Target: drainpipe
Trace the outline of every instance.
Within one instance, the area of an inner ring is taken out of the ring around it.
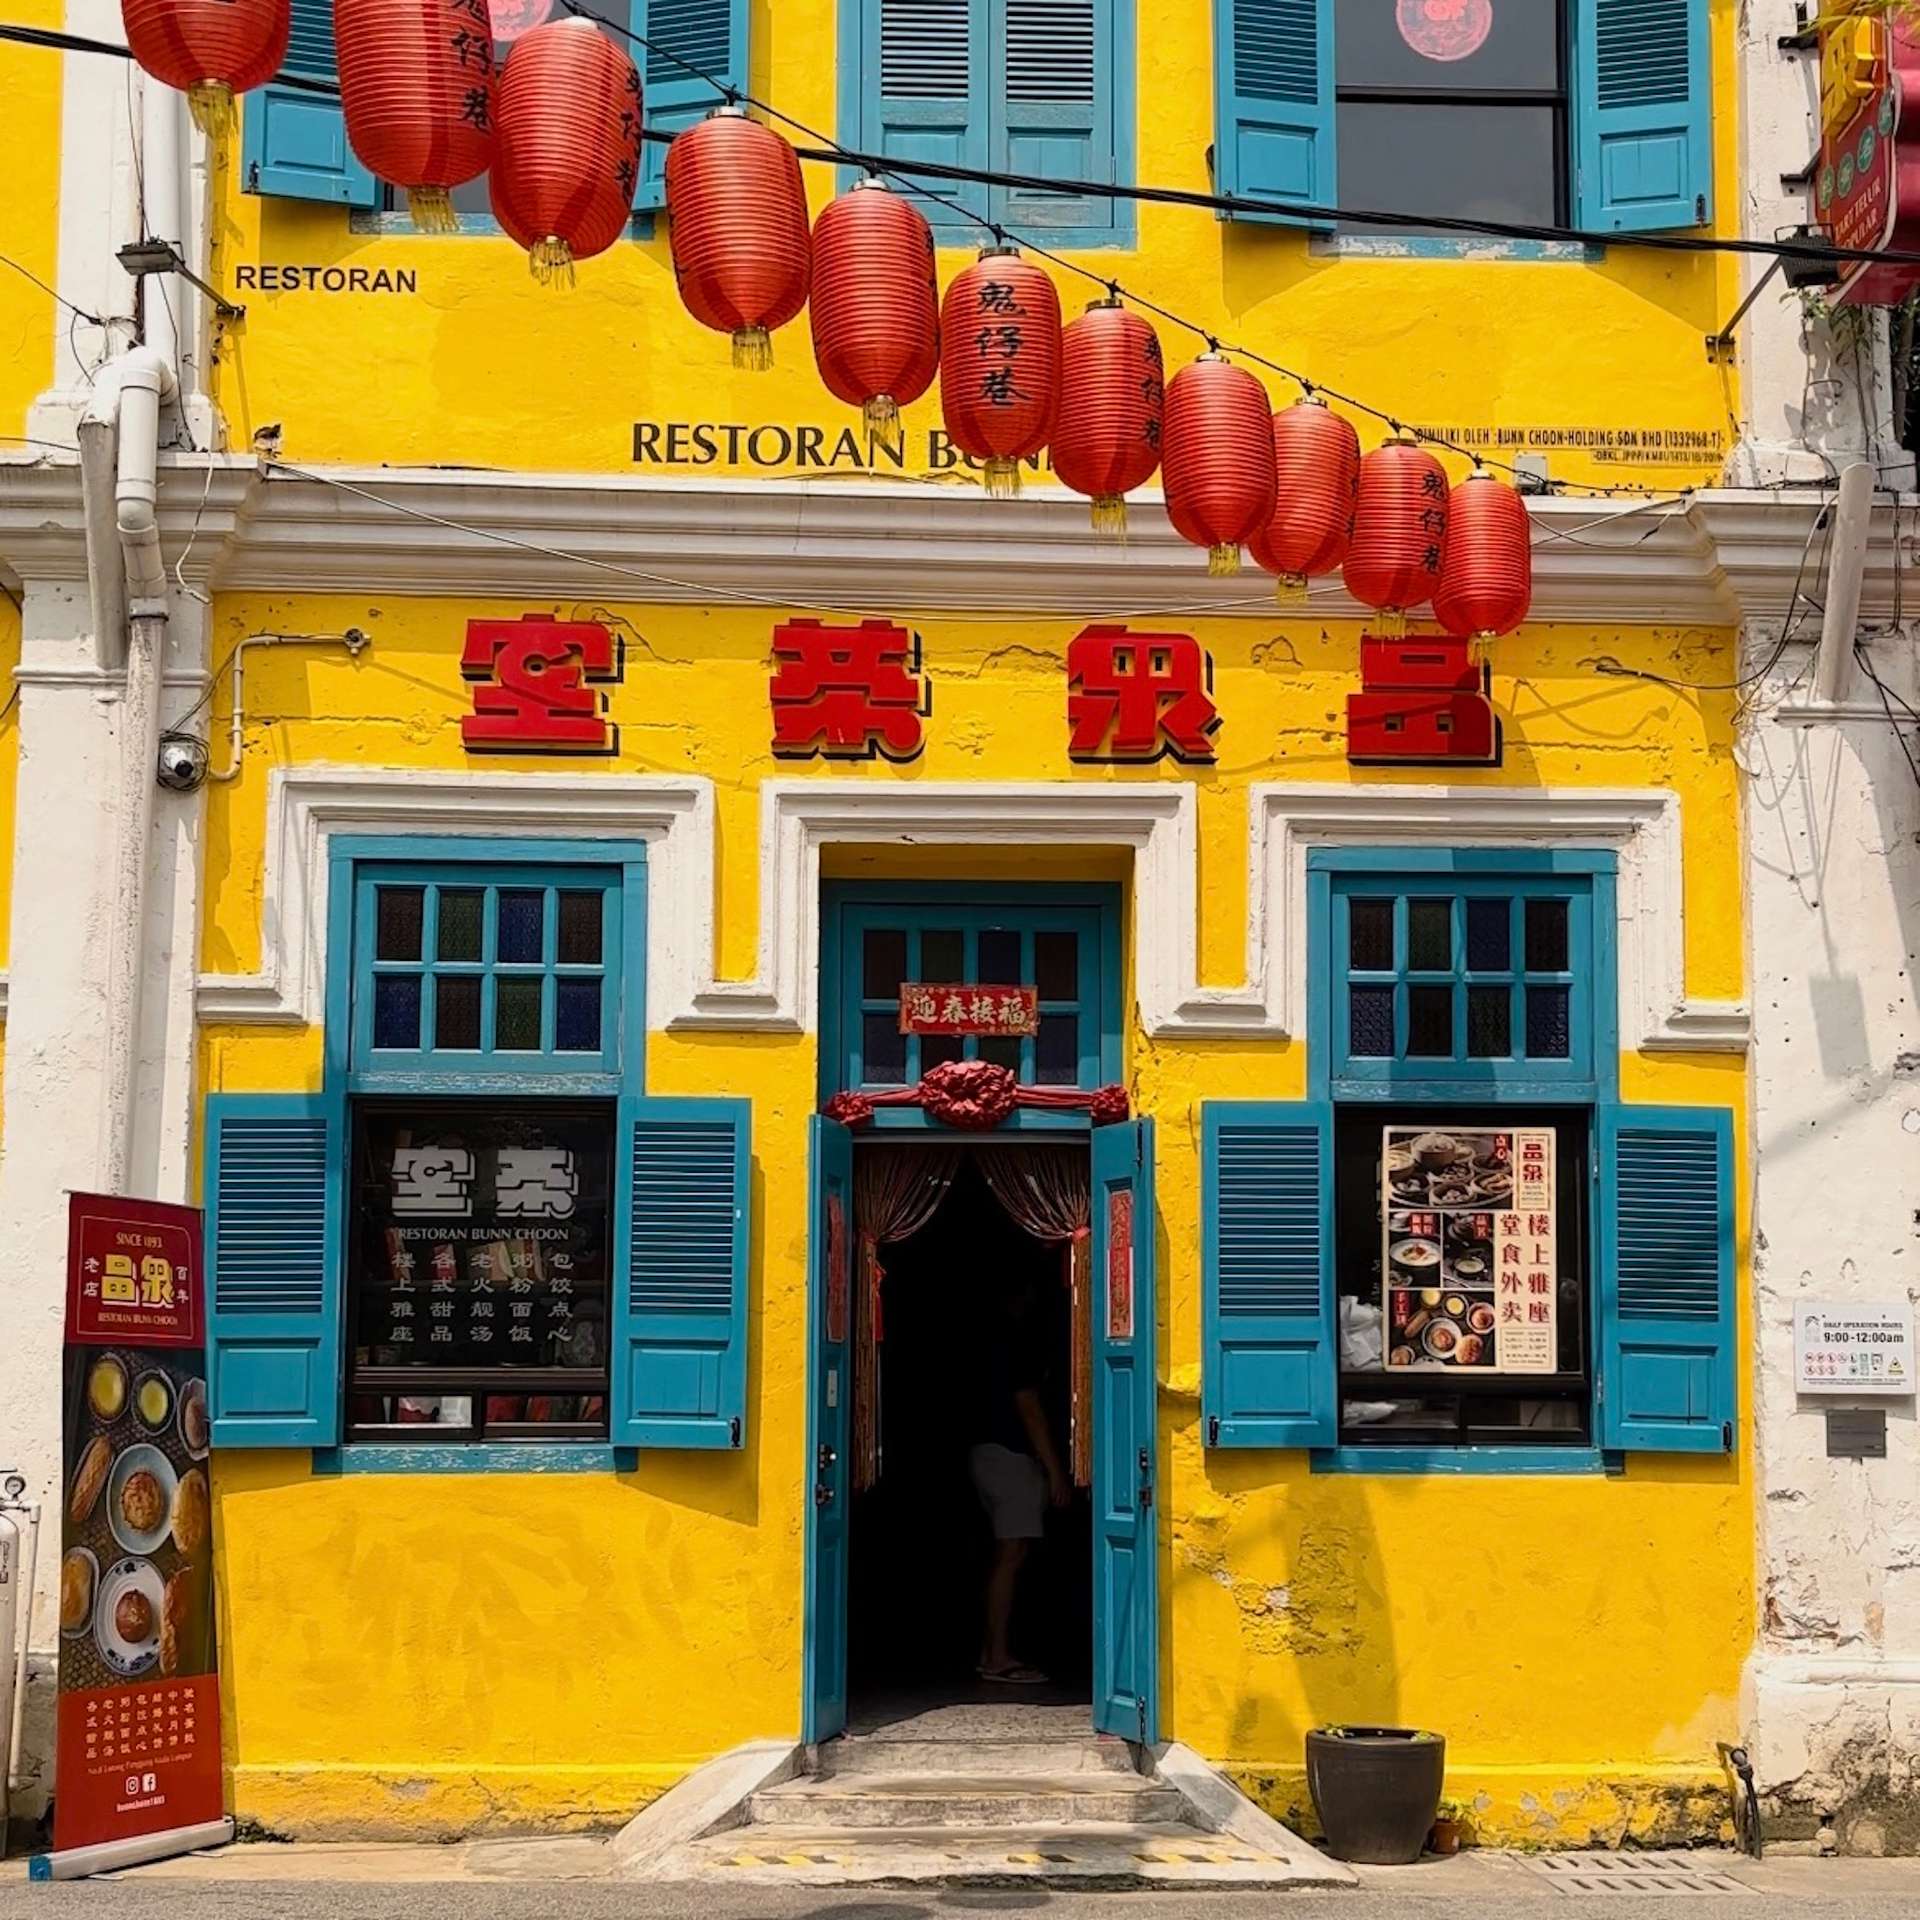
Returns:
[[[113,915],[106,995],[106,1076],[101,1163],[105,1190],[124,1194],[130,1182],[142,986],[142,944],[160,726],[160,689],[168,610],[157,520],[157,459],[161,407],[179,396],[172,363],[153,347],[137,347],[102,370],[79,426],[82,444],[117,437],[113,501],[115,527],[124,571],[128,620],[114,875]],[[101,464],[96,446],[93,471]]]

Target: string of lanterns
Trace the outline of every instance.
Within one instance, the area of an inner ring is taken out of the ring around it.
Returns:
[[[729,104],[679,133],[667,148],[665,187],[672,264],[683,304],[699,324],[729,335],[736,368],[770,367],[773,334],[809,309],[815,360],[825,385],[887,446],[899,445],[900,412],[939,379],[942,419],[953,446],[980,466],[989,496],[1015,494],[1022,463],[1049,449],[1059,483],[1087,498],[1097,533],[1124,532],[1127,494],[1160,472],[1168,519],[1218,576],[1238,572],[1243,548],[1278,581],[1281,601],[1300,601],[1310,580],[1335,572],[1388,634],[1425,606],[1455,636],[1486,639],[1522,624],[1532,597],[1528,514],[1516,489],[1480,468],[1457,489],[1428,447],[1400,431],[1363,457],[1354,425],[1313,396],[1275,412],[1260,379],[1213,346],[1166,382],[1162,349],[1150,323],[1111,292],[1064,328],[1054,281],[997,234],[938,298],[932,230],[912,203],[872,180],[843,191],[811,225],[795,150],[771,128]],[[473,0],[334,0],[340,84],[349,142],[372,172],[404,190],[418,225],[451,225],[450,190],[486,173],[494,215],[543,281],[570,284],[576,264],[612,247],[629,221],[642,156],[642,82],[632,59],[583,17],[548,22],[519,35],[496,76],[491,33],[476,24]],[[197,123],[215,135],[230,126],[233,94],[265,83],[282,65],[290,31],[290,0],[121,0],[130,49],[145,71],[188,94]]]

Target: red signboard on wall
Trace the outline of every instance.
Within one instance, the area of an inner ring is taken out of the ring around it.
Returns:
[[[1822,144],[1814,184],[1815,220],[1831,229],[1834,244],[1842,249],[1911,251],[1920,248],[1920,44],[1910,28],[1885,20],[1848,16],[1829,20],[1822,36]],[[1836,278],[1834,298],[1840,304],[1897,305],[1920,284],[1920,272],[1910,264],[1844,263]]]
[[[597,686],[620,680],[624,657],[618,637],[603,623],[559,620],[537,613],[518,620],[470,620],[462,656],[462,676],[475,683],[472,711],[462,719],[462,739],[469,752],[611,755],[618,750],[618,728],[608,719],[606,697]]]
[[[900,1029],[901,1033],[941,1036],[990,1035],[1024,1036],[1038,1032],[1039,1017],[1038,990],[1032,986],[988,986],[957,984],[907,983],[900,988]]]

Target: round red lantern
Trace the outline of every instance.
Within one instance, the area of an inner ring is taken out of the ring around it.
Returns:
[[[1003,498],[1018,493],[1020,461],[1040,453],[1049,443],[1058,415],[1063,334],[1058,296],[1051,280],[1008,245],[990,245],[950,283],[941,311],[941,389],[945,429],[959,451],[982,464],[987,493]]]
[[[357,156],[376,176],[405,190],[415,226],[429,231],[452,231],[456,225],[449,190],[479,176],[491,163],[493,138],[493,44],[490,29],[476,25],[466,0],[333,0],[339,79],[348,140]]]
[[[1273,413],[1272,431],[1276,468],[1276,501],[1271,519],[1249,542],[1256,564],[1279,577],[1278,597],[1284,605],[1304,602],[1310,577],[1335,571],[1345,558],[1353,527],[1361,451],[1354,425],[1318,399],[1309,399]]]
[[[667,151],[665,182],[673,266],[683,303],[700,324],[731,335],[734,366],[763,371],[772,365],[771,332],[796,317],[808,299],[812,260],[807,208],[797,157],[786,140],[736,107],[723,107],[676,137]]]
[[[287,52],[291,25],[290,0],[122,0],[123,25],[133,57],[147,74],[187,94],[193,121],[208,136],[222,136],[232,127],[234,94],[261,86],[280,70]]]
[[[878,181],[865,181],[830,202],[814,225],[809,315],[816,362],[825,385],[841,402],[862,407],[867,428],[883,445],[898,447],[901,437],[900,408],[919,398],[932,384],[939,362],[939,301],[933,235],[921,212]]]
[[[1450,634],[1464,638],[1489,638],[1515,630],[1525,619],[1530,607],[1532,582],[1530,524],[1524,502],[1515,489],[1485,472],[1477,472],[1450,494],[1441,578],[1433,593],[1433,612]]]
[[[1208,573],[1227,576],[1240,571],[1240,548],[1269,523],[1275,506],[1276,476],[1271,410],[1260,380],[1217,352],[1209,352],[1176,373],[1166,392],[1164,424],[1163,485],[1168,515],[1180,537],[1208,550]]]
[[[1148,321],[1113,298],[1090,303],[1085,312],[1063,330],[1059,411],[1050,454],[1055,476],[1067,488],[1090,497],[1092,526],[1097,533],[1124,534],[1127,516],[1125,494],[1150,478],[1159,464],[1164,400],[1164,359],[1159,341]]]
[[[1346,586],[1354,598],[1384,615],[1375,630],[1390,634],[1404,631],[1407,612],[1429,600],[1439,581],[1447,531],[1448,481],[1439,460],[1410,438],[1389,440],[1365,456],[1360,467],[1353,531],[1343,569]]]
[[[496,86],[495,148],[488,186],[493,213],[507,234],[528,251],[531,272],[545,284],[572,284],[575,263],[607,250],[627,228],[638,177],[641,146],[641,87],[635,64],[588,20],[572,17],[534,27],[513,44]]]

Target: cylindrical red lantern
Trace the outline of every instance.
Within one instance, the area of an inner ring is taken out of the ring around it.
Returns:
[[[532,28],[513,44],[498,81],[495,100],[495,151],[488,182],[492,209],[503,230],[527,251],[533,276],[548,284],[572,284],[575,263],[604,251],[627,229],[638,176],[641,146],[641,88],[634,62],[586,19],[571,17]]]
[[[738,108],[725,106],[677,136],[667,151],[665,186],[673,267],[683,303],[700,324],[731,335],[734,366],[762,371],[772,365],[771,332],[796,317],[808,299],[812,259],[807,208],[797,157],[788,142]]]
[[[1429,599],[1439,581],[1447,531],[1448,481],[1439,460],[1411,439],[1393,439],[1368,453],[1361,463],[1353,531],[1343,570],[1346,586],[1353,597],[1384,615],[1376,630],[1387,633],[1404,632],[1406,614]]]
[[[1127,524],[1126,493],[1150,479],[1160,460],[1164,391],[1164,359],[1159,341],[1148,321],[1113,298],[1090,303],[1085,312],[1064,328],[1059,412],[1052,439],[1051,457],[1055,477],[1067,488],[1090,497],[1092,526],[1097,533],[1123,534]]]
[[[1515,630],[1525,619],[1530,607],[1532,582],[1530,524],[1523,500],[1515,489],[1487,473],[1477,472],[1450,494],[1441,577],[1433,593],[1433,612],[1450,634],[1464,638],[1489,638]]]
[[[1304,602],[1309,578],[1334,571],[1345,558],[1353,527],[1361,453],[1358,435],[1351,423],[1318,399],[1308,399],[1273,413],[1272,430],[1276,467],[1276,501],[1271,519],[1249,542],[1256,564],[1279,577],[1278,597],[1284,605]]]
[[[333,0],[339,79],[348,140],[357,156],[376,176],[405,190],[415,225],[427,231],[452,231],[456,225],[449,190],[479,176],[491,164],[493,139],[493,44],[490,29],[476,25],[467,0]]]
[[[1165,398],[1163,486],[1168,514],[1179,536],[1208,551],[1210,575],[1230,575],[1239,572],[1242,546],[1267,525],[1275,509],[1276,477],[1271,411],[1260,380],[1218,352],[1209,352],[1179,371],[1169,384]]]
[[[919,210],[877,181],[864,181],[829,203],[814,225],[809,315],[817,367],[826,386],[841,402],[862,407],[868,431],[889,448],[901,444],[900,408],[919,398],[932,384],[939,362],[939,299],[932,232]]]
[[[950,283],[941,311],[941,388],[945,429],[959,451],[982,464],[987,493],[1003,498],[1018,493],[1019,463],[1047,447],[1057,420],[1062,358],[1061,308],[1053,282],[1009,245],[991,245]]]
[[[261,86],[280,70],[287,52],[291,25],[290,0],[122,0],[123,25],[133,57],[147,74],[187,94],[193,121],[210,136],[223,136],[232,126],[234,95]]]

